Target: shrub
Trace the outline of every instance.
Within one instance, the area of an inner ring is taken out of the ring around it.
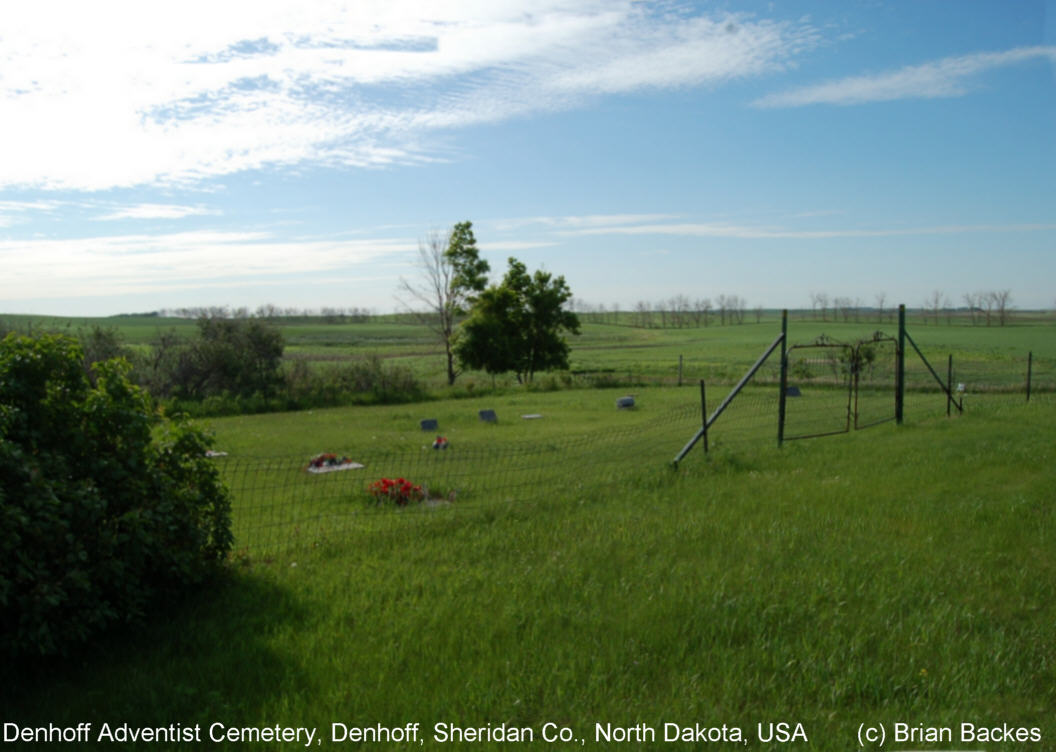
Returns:
[[[225,557],[231,545],[229,496],[205,454],[210,442],[200,431],[179,420],[161,424],[148,395],[128,380],[129,364],[122,359],[96,364],[94,387],[83,370],[83,353],[75,340],[54,334],[33,338],[10,335],[0,342],[0,653],[12,657],[63,653],[113,623],[138,619],[154,597],[203,581]]]

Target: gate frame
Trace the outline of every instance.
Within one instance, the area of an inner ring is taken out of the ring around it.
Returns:
[[[862,430],[897,418],[897,413],[888,417],[861,424],[858,409],[858,399],[860,387],[861,361],[860,354],[864,346],[887,342],[895,343],[896,373],[896,412],[897,410],[897,372],[901,359],[897,338],[876,331],[870,339],[863,339],[853,343],[845,343],[825,340],[824,336],[810,344],[788,346],[783,355],[781,366],[782,370],[781,385],[781,407],[779,411],[779,422],[778,443],[779,447],[785,440],[806,439],[848,433],[852,430]],[[840,349],[847,353],[848,370],[846,374],[847,406],[844,428],[825,432],[791,437],[785,437],[785,420],[788,413],[784,408],[788,385],[788,354],[795,349]]]

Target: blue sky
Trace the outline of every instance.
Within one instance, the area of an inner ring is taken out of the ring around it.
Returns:
[[[1056,2],[622,2],[618,0],[417,2],[397,0],[330,2],[46,2],[0,4],[0,311],[90,315],[207,305],[396,308],[399,278],[415,279],[417,246],[430,234],[471,219],[482,251],[499,277],[509,255],[566,277],[577,299],[630,309],[639,301],[738,295],[752,307],[810,307],[811,293],[919,306],[937,290],[959,306],[965,293],[1008,288],[1019,309],[1056,306]]]

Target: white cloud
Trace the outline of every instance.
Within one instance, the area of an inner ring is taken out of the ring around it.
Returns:
[[[165,291],[212,285],[268,284],[294,275],[317,274],[322,281],[334,274],[345,274],[360,265],[416,249],[416,243],[398,239],[279,239],[268,233],[202,231],[154,235],[119,235],[91,238],[10,240],[0,241],[0,265],[5,269],[0,281],[0,301],[14,301],[48,297],[77,297]]]
[[[714,223],[668,223],[661,224],[627,225],[585,228],[574,230],[562,230],[561,234],[572,236],[593,235],[663,235],[699,237],[754,239],[809,239],[856,238],[1001,232],[1056,231],[1056,224],[974,225],[951,225],[909,228],[792,230],[774,227],[760,227]]]
[[[147,3],[116,0],[103,4],[40,1],[0,4],[0,109],[5,138],[0,139],[0,186],[33,186],[51,189],[97,190],[158,183],[181,184],[272,165],[337,164],[364,167],[437,159],[428,142],[433,131],[500,120],[540,110],[574,107],[591,96],[646,88],[712,84],[780,69],[817,41],[810,26],[760,21],[740,15],[702,16],[624,0],[543,0],[533,3],[498,0],[440,4],[423,0],[359,0],[344,7],[328,2],[242,0]]]
[[[218,215],[219,211],[200,206],[189,206],[162,204],[146,203],[120,208],[95,218],[102,221],[129,219],[178,219],[191,216]]]
[[[612,226],[675,219],[679,215],[665,214],[613,214],[609,215],[545,216],[514,218],[496,220],[494,224],[497,229],[505,231],[519,229],[526,227],[539,226],[549,229],[569,229]]]
[[[499,241],[495,242],[487,242],[481,250],[488,251],[514,252],[554,246],[559,243],[552,241]]]
[[[34,212],[51,212],[62,206],[62,202],[44,200],[28,201],[22,201],[0,200],[0,228],[6,228],[29,220],[28,215]]]
[[[847,105],[915,98],[942,98],[962,96],[970,91],[972,77],[985,71],[1030,61],[1047,59],[1056,64],[1056,46],[1036,46],[1019,48],[1002,52],[958,56],[878,74],[854,76],[768,95],[756,100],[753,105],[764,108],[795,107],[817,104]]]

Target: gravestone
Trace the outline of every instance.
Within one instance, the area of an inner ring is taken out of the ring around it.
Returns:
[[[543,417],[541,414],[525,414],[520,416],[523,419],[528,420],[535,419],[539,419]]]
[[[802,396],[800,389],[796,386],[788,386],[786,389],[786,396],[791,397],[798,397]]]
[[[616,406],[621,409],[630,408],[635,407],[635,401],[633,397],[629,396],[619,398],[616,402]]]
[[[434,431],[438,430],[438,419],[422,419],[420,423],[421,430],[426,431]]]
[[[497,415],[493,409],[487,409],[483,410],[480,410],[478,414],[481,421],[492,423],[497,423]]]

